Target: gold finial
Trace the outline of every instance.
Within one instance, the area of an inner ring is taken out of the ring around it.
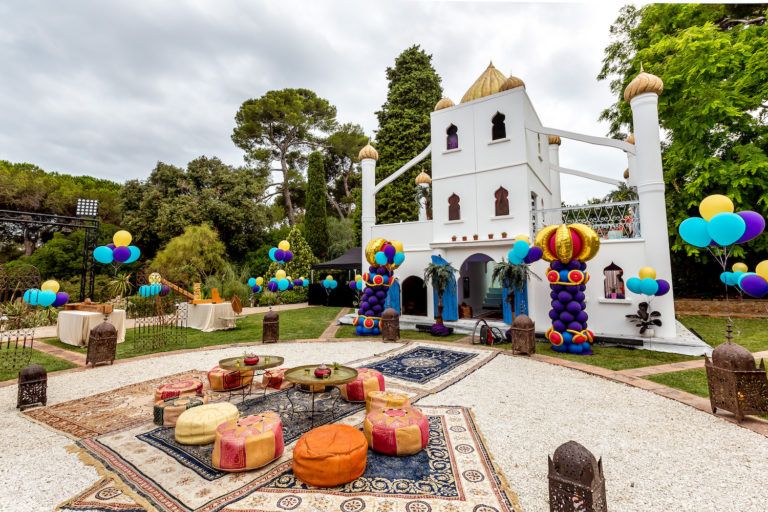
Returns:
[[[455,105],[451,99],[447,97],[443,97],[435,106],[434,110],[437,111],[445,108],[449,108],[455,106]]]
[[[624,141],[630,144],[635,144],[635,140],[634,133],[631,133]]]
[[[561,145],[561,139],[559,136],[555,135],[548,135],[548,143],[551,145]]]
[[[491,61],[488,67],[473,84],[467,91],[462,98],[460,103],[464,103],[478,99],[487,96],[498,93],[501,87],[506,80],[506,76],[494,67]]]
[[[424,184],[428,185],[431,184],[431,179],[429,175],[423,171],[421,171],[417,176],[415,179],[415,184],[419,185]]]
[[[629,84],[625,90],[624,97],[627,102],[631,101],[635,97],[641,94],[648,93],[653,93],[660,95],[663,90],[663,82],[659,77],[644,71],[641,65],[641,71]]]
[[[372,159],[376,161],[378,160],[378,154],[376,150],[371,145],[369,141],[360,151],[358,157],[361,161],[365,159]]]

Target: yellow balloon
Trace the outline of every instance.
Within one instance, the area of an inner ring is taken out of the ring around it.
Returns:
[[[132,236],[129,232],[124,230],[120,230],[114,234],[113,238],[113,242],[116,247],[126,246],[130,245],[132,240]]]
[[[514,242],[516,242],[520,240],[523,240],[530,245],[530,240],[528,236],[523,234],[519,235],[514,239]]]
[[[362,280],[362,276],[360,275],[356,275],[355,278],[355,282],[361,281]]]
[[[759,263],[756,267],[755,272],[760,276],[767,280],[768,280],[768,260],[764,260]]]
[[[276,270],[275,277],[279,280],[286,278],[286,272],[282,269]]]
[[[153,272],[148,276],[148,280],[150,284],[159,284],[161,281],[161,275],[157,272]]]
[[[287,240],[283,240],[278,244],[278,248],[283,251],[287,251],[290,250],[290,245],[288,241]]]
[[[300,277],[299,280],[304,281],[305,279],[305,277]]]
[[[732,267],[733,272],[748,272],[748,266],[744,263],[740,262],[736,262]]]
[[[48,280],[44,282],[43,282],[40,289],[43,291],[53,291],[51,292],[56,293],[59,291],[60,287],[59,283],[57,281],[53,280]]]
[[[716,194],[707,197],[701,201],[699,208],[700,213],[703,218],[708,221],[717,214],[727,212],[733,213],[734,209],[733,202],[726,196]]]
[[[256,283],[259,287],[260,286],[263,284],[263,277],[257,277],[256,279]]]
[[[401,241],[398,241],[394,240],[389,243],[395,248],[397,252],[403,252],[403,245]]]
[[[644,279],[648,278],[651,279],[656,279],[656,270],[651,267],[646,266],[646,267],[641,268],[639,271],[639,275],[640,279]]]
[[[287,276],[286,279],[290,281],[294,281],[293,280],[291,276]]]
[[[333,276],[331,275],[327,275],[325,279],[329,281],[332,281],[333,280]]]

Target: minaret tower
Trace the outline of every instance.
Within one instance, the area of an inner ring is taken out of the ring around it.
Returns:
[[[369,143],[360,150],[358,157],[360,161],[362,170],[362,194],[361,201],[362,205],[361,218],[361,234],[363,251],[372,237],[372,228],[375,223],[376,212],[375,207],[376,202],[375,193],[376,178],[375,173],[376,163],[378,159],[378,153]],[[364,254],[362,260],[365,261]]]

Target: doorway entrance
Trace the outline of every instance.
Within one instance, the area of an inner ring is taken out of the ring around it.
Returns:
[[[493,259],[484,253],[477,253],[470,256],[461,264],[458,297],[461,318],[502,318],[502,309],[504,297],[501,286],[492,285],[492,276],[495,263]]]
[[[416,276],[410,276],[403,281],[401,286],[402,304],[402,314],[406,315],[427,316],[427,290],[422,279]]]

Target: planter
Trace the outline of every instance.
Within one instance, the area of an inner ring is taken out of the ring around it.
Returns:
[[[493,239],[494,235],[492,234],[488,234],[488,238],[491,239]]]
[[[478,235],[473,235],[473,239],[476,240],[478,240]]]
[[[466,236],[462,236],[462,241],[467,241],[467,237]]]
[[[501,236],[502,238],[506,239],[507,237],[507,233],[502,233]]]
[[[452,236],[451,239],[452,241],[456,241],[457,240],[457,236]]]
[[[648,328],[643,334],[642,332],[642,337],[647,338],[653,338],[655,333],[655,329],[651,328]]]

